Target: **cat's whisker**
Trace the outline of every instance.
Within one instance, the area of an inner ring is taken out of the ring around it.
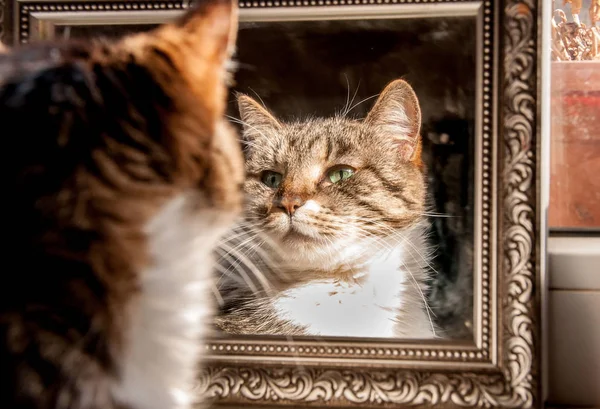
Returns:
[[[406,268],[404,269],[410,274],[413,284],[414,288],[418,291],[423,301],[433,333],[434,337],[436,336],[435,327],[432,320],[431,316],[436,316],[435,312],[431,308],[421,288],[418,284],[414,276],[411,271],[410,267],[406,266],[407,263],[403,262]],[[399,236],[403,241],[404,243],[408,243],[412,248],[427,265],[434,273],[438,274],[434,267],[428,262],[427,257],[425,257],[416,249],[414,245],[399,232]],[[413,253],[409,250],[409,254],[418,265],[421,263],[415,258]]]
[[[425,295],[422,290],[411,271],[407,266],[405,269],[409,274],[413,283],[413,287],[418,291],[422,299],[431,329],[434,337],[436,337],[436,331],[434,323],[432,318],[432,314],[435,318],[435,314],[430,307]]]
[[[415,247],[410,240],[406,239],[401,231],[395,230],[390,227],[378,222],[373,222],[373,224],[377,226],[390,232],[390,234],[386,235],[385,238],[390,240],[394,240],[396,243],[400,244],[399,238],[400,240],[401,238],[403,242],[406,243],[414,249]],[[423,258],[426,262],[426,258],[419,252],[419,256]]]
[[[344,72],[344,76],[346,80],[347,86],[347,97],[346,102],[342,111],[342,116],[346,116],[345,115],[346,110],[350,103],[350,85],[348,76]]]
[[[375,94],[360,101],[354,105],[349,108],[346,113],[346,115],[359,106],[365,102],[370,100],[379,96],[379,94]]]
[[[426,217],[439,218],[453,218],[458,216],[453,215],[438,213],[431,213],[413,212],[415,213],[410,213],[418,216]]]
[[[421,254],[411,241],[405,238],[402,232],[394,230],[388,226],[386,226],[378,222],[372,222],[377,226],[388,230],[391,234],[384,236],[382,240],[393,240],[400,244],[400,238],[403,243],[407,244],[411,247],[408,249],[412,257],[414,258],[412,251],[415,251],[421,259],[434,273],[438,274],[438,273],[428,260],[431,254],[425,255]]]
[[[267,136],[258,128],[238,118],[229,115],[225,115],[231,122],[236,123],[253,130],[254,131],[263,137]],[[253,143],[251,142],[243,139],[242,142],[247,145],[251,145]]]
[[[282,259],[286,259],[286,255],[281,248],[281,246],[277,243],[266,233],[260,230],[254,229],[258,226],[259,227],[263,224],[242,224],[246,227],[251,227],[253,232],[255,233],[255,237],[259,237],[263,240],[270,246],[269,249],[277,253],[277,256]]]
[[[245,123],[242,120],[236,117],[229,115],[223,115],[227,118],[233,121],[234,122],[242,124]]]
[[[238,231],[238,229],[233,228],[235,229],[231,229],[230,233],[225,236],[220,240],[218,241],[217,245],[219,245],[223,243],[229,243],[241,237],[247,237],[251,235],[252,233],[246,230],[242,230]],[[256,236],[256,234],[252,236],[252,237]]]
[[[278,266],[281,265],[281,261],[277,262],[270,256],[269,252],[264,250],[263,247],[265,240],[257,240],[249,247],[247,249],[244,253],[246,255],[257,253],[259,254],[259,259],[265,264],[265,268],[267,268],[271,271],[276,271]]]
[[[372,242],[371,245],[377,248],[382,249],[386,251],[393,251],[393,246],[386,242],[386,237],[380,237],[374,236],[368,232],[362,232],[359,228],[359,233],[363,234],[363,238],[369,239]],[[363,252],[368,255],[370,251],[370,246],[365,246]]]
[[[432,331],[433,337],[437,337],[435,325],[432,316],[435,317],[435,314],[429,305],[425,296],[420,286],[419,286],[410,269],[406,268],[413,282],[413,286],[417,289],[423,301],[423,305],[427,314],[428,320]]]
[[[236,245],[232,247],[229,243],[220,243],[218,247],[224,254],[228,254],[229,255],[233,253],[231,252],[238,251],[238,249],[242,248],[245,243],[250,242],[254,239],[252,238],[247,238],[244,242],[236,244]],[[220,257],[218,261],[221,262],[225,257],[224,255]],[[243,262],[239,260],[238,260],[238,262]]]
[[[434,267],[428,260],[427,256],[422,254],[411,241],[406,238],[401,232],[398,232],[398,237],[402,239],[404,244],[408,244],[413,251],[415,251],[422,261],[424,261],[428,268],[429,268],[434,272],[438,275],[438,273]]]
[[[243,237],[244,239],[240,242],[239,242],[233,247],[233,251],[237,251],[242,249],[246,244],[251,243],[259,236],[251,233],[246,230],[237,233],[237,238]],[[220,247],[232,248],[229,243],[235,240],[233,239],[219,243]]]
[[[359,78],[359,82],[352,98],[349,102],[345,110],[343,115],[344,117],[348,115],[348,114],[351,110],[352,109],[351,106],[355,99],[359,89],[361,80]]]
[[[329,253],[329,257],[334,257],[333,250],[334,252],[334,241],[329,238],[325,237],[325,241],[329,244],[325,248],[328,252]],[[349,266],[349,265],[346,260],[341,260],[341,261],[344,265]]]
[[[220,248],[217,248],[217,252],[222,253],[223,257],[230,261],[230,267],[226,269],[224,268],[218,268],[219,272],[223,273],[227,277],[231,278],[237,276],[233,273],[239,273],[245,285],[255,294],[260,294],[258,289],[248,274],[244,270],[243,268],[239,269],[236,267],[239,267],[241,263],[238,259],[234,258],[235,253],[228,252]],[[220,266],[220,264],[217,265]]]
[[[251,261],[252,259],[251,253],[253,252],[261,254],[259,258],[265,265],[264,267],[268,268],[272,271],[277,271],[280,276],[285,275],[277,268],[281,263],[274,260],[262,247],[266,238],[264,235],[258,234],[251,235],[249,231],[245,231],[237,235],[242,237],[244,233],[248,233],[246,240],[231,248],[227,243],[221,243],[221,248],[228,249],[228,254],[237,255],[238,265],[245,266],[254,274],[261,284],[265,291],[270,292],[270,286],[269,281],[266,276],[264,276],[259,268]],[[259,243],[255,240],[259,236],[263,239]],[[249,242],[252,246],[244,248]]]
[[[246,222],[241,222],[232,229],[230,230],[229,234],[225,235],[218,243],[218,244],[234,242],[243,238],[252,240],[257,237],[262,237],[266,235],[259,229],[260,225]]]
[[[236,271],[235,268],[237,268],[236,264],[236,260],[232,255],[221,249],[216,249],[216,252],[222,254],[224,258],[228,259],[230,262],[229,267],[225,267],[219,263],[215,264],[215,268],[221,275],[217,281],[217,285],[224,277],[229,278],[241,284],[246,285],[250,288],[255,292],[254,290],[258,291],[258,288],[253,288],[255,286],[248,275],[243,271]],[[239,276],[235,274],[240,272]],[[232,266],[234,268],[232,271]]]
[[[219,289],[217,287],[217,283],[213,283],[215,282],[211,283],[211,290],[216,299],[218,304],[220,307],[224,306],[225,302],[223,298],[220,293]]]
[[[254,93],[261,103],[265,109],[267,108],[266,105],[260,96],[255,90],[250,87],[248,88]]]

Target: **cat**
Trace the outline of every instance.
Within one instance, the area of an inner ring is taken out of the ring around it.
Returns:
[[[233,129],[223,117],[233,69],[231,61],[237,34],[237,5],[233,0],[205,0],[174,21],[146,33],[131,34],[120,39],[75,40],[33,44],[5,51],[0,56],[0,114],[5,157],[2,174],[5,211],[4,277],[0,290],[0,408],[22,409],[188,409],[197,398],[190,393],[201,357],[203,335],[208,331],[213,304],[209,291],[213,247],[241,214],[244,170],[242,148]]]
[[[303,21],[280,24],[272,22],[242,22],[238,38],[238,65],[235,90],[258,95],[274,116],[284,121],[306,115],[331,116],[338,114],[341,105],[357,118],[366,116],[375,95],[381,91],[389,81],[390,72],[408,82],[418,96],[421,110],[423,145],[422,159],[426,166],[432,213],[428,217],[431,228],[427,235],[428,245],[436,251],[431,263],[435,272],[427,298],[434,313],[432,317],[447,338],[472,338],[473,302],[473,253],[475,206],[474,148],[476,137],[476,99],[478,82],[473,70],[476,65],[477,24],[474,19],[461,17],[445,17],[433,19],[398,19]],[[232,94],[227,111],[228,115],[239,118],[238,107]],[[430,61],[444,61],[444,70]],[[261,52],[267,45],[272,53]],[[240,133],[242,125],[235,123]]]
[[[215,325],[225,333],[248,334],[418,338],[425,339],[436,337],[436,330],[430,317],[425,296],[430,275],[428,260],[431,252],[426,243],[426,189],[424,164],[421,159],[421,114],[418,100],[412,88],[406,81],[399,79],[388,84],[364,120],[349,119],[341,115],[286,123],[279,120],[252,98],[241,93],[238,98],[246,157],[246,191],[245,221],[232,231],[221,247],[218,288],[222,306]]]

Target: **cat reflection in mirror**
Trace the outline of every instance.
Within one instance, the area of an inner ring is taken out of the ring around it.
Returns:
[[[202,357],[202,342],[214,310],[210,289],[214,246],[236,220],[242,209],[243,154],[236,135],[223,117],[230,77],[229,64],[237,32],[236,2],[229,0],[204,0],[181,17],[150,32],[133,34],[120,39],[74,40],[32,44],[1,52],[0,59],[0,116],[5,157],[2,175],[5,215],[2,232],[8,239],[3,246],[3,280],[0,286],[0,409],[187,409],[199,399],[192,389]]]
[[[265,108],[249,96],[239,95],[238,102],[246,147],[246,199],[245,222],[233,231],[220,249],[219,294],[222,307],[215,324],[223,331],[236,334],[259,334],[410,338],[427,339],[437,336],[425,297],[430,271],[428,260],[432,252],[426,245],[426,191],[424,166],[421,160],[420,107],[413,89],[404,80],[396,80],[387,85],[364,120],[355,120],[340,116],[287,123],[276,118]]]

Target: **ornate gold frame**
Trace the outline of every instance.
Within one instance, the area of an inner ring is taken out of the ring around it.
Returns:
[[[213,397],[219,405],[280,405],[390,407],[400,404],[415,406],[528,408],[542,406],[541,353],[542,349],[541,318],[545,240],[544,151],[542,133],[543,50],[550,13],[542,9],[542,0],[240,0],[240,21],[267,20],[345,18],[458,15],[472,16],[478,20],[478,75],[479,83],[476,157],[476,249],[474,336],[473,342],[451,343],[431,342],[415,343],[375,340],[298,340],[291,343],[278,338],[213,339],[208,342],[209,362],[202,372],[196,387],[199,393]],[[26,43],[32,38],[51,38],[57,25],[128,24],[159,23],[175,16],[186,7],[187,1],[121,0],[16,0],[12,18],[6,18],[0,34],[13,34],[12,43]]]

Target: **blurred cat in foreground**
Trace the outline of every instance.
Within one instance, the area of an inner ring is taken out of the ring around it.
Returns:
[[[2,173],[6,212],[4,262],[7,267],[0,293],[0,407],[15,409],[186,409],[195,398],[189,393],[201,357],[204,323],[212,314],[212,297],[208,294],[213,246],[236,219],[242,204],[243,160],[237,138],[223,118],[230,74],[229,69],[237,31],[237,12],[234,0],[205,0],[177,20],[146,33],[135,34],[112,41],[96,39],[33,44],[2,52],[0,59],[0,121],[3,127],[4,152],[8,153]]]

